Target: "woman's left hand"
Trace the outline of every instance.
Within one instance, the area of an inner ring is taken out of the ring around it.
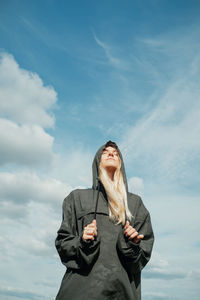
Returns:
[[[126,221],[124,233],[129,239],[130,240],[134,243],[139,243],[141,239],[145,238],[143,237],[145,236],[141,234],[141,236],[136,230],[136,229],[131,226],[129,221]]]

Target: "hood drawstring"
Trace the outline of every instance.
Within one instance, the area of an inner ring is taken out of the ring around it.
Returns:
[[[97,194],[95,207],[94,218],[96,221],[96,216],[98,204],[99,197],[100,185],[100,181],[98,177],[96,178],[97,182]]]

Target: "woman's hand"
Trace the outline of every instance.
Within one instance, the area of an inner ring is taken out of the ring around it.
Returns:
[[[126,223],[124,233],[129,239],[130,240],[134,243],[139,243],[142,238],[143,240],[144,236],[145,235],[141,235],[134,229],[136,228],[134,228],[130,225],[129,221],[126,221]]]
[[[97,236],[97,227],[96,220],[93,220],[92,223],[89,224],[85,227],[84,228],[82,239],[85,241],[92,240],[94,240],[95,236]]]

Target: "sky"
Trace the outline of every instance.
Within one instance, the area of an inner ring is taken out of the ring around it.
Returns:
[[[143,0],[61,1],[49,0],[38,1],[0,0],[0,275],[0,300],[55,300],[65,270],[53,244],[61,222],[63,200],[72,189],[92,187],[92,161],[98,148],[108,140],[113,140],[118,144],[123,155],[129,184],[129,191],[140,195],[150,213],[155,236],[155,242],[151,260],[142,272],[142,300],[199,300],[200,260],[200,223],[199,219],[200,203],[200,46],[200,2],[196,0]]]

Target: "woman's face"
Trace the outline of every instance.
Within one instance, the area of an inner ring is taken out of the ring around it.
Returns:
[[[110,146],[108,147],[106,147],[102,154],[100,163],[103,168],[108,169],[114,168],[115,169],[119,168],[120,164],[120,158],[117,150],[114,148]]]

